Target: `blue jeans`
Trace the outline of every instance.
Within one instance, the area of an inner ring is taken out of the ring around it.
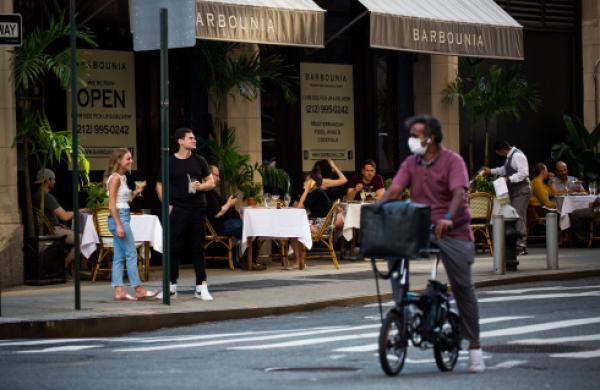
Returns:
[[[118,238],[116,224],[111,214],[108,218],[108,228],[114,236],[114,250],[112,268],[112,287],[123,286],[123,270],[125,263],[126,265],[128,278],[132,287],[137,287],[141,284],[138,272],[137,261],[137,253],[133,236],[130,226],[130,209],[118,209],[118,213],[125,235],[123,238]]]

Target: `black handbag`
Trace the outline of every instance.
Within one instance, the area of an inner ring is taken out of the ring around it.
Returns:
[[[386,202],[365,205],[361,207],[360,252],[364,257],[373,258],[384,258],[395,257],[416,258],[420,252],[428,248],[431,230],[430,225],[430,207],[425,205],[404,200],[395,200]]]

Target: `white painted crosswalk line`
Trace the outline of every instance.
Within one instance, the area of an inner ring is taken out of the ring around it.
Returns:
[[[236,338],[220,340],[215,340],[187,343],[142,347],[119,348],[112,351],[116,352],[142,352],[166,350],[180,349],[238,343],[274,340],[288,338],[310,336],[321,334],[360,330],[377,328],[381,326],[378,322],[377,324],[373,324],[350,327],[344,327],[296,332],[258,336]]]
[[[346,347],[338,348],[333,350],[333,352],[358,352],[356,353],[365,352],[372,352],[378,350],[378,346],[375,342],[370,344],[362,345]],[[481,325],[500,322],[516,320],[523,319],[534,318],[534,316],[515,316],[511,317],[507,316],[501,317],[493,317],[480,319],[479,323]]]
[[[63,352],[70,352],[98,348],[102,347],[102,345],[78,345],[76,346],[70,346],[50,347],[42,349],[35,350],[31,350],[17,351],[17,353],[22,354],[48,353]]]
[[[478,299],[478,303],[495,303],[499,302],[516,301],[533,300],[552,299],[575,298],[587,297],[600,296],[600,291],[589,291],[591,292],[573,293],[566,293],[544,294],[536,294],[522,295],[506,296],[498,297],[482,298]]]
[[[507,336],[522,334],[539,332],[543,331],[587,325],[591,324],[600,323],[600,317],[593,317],[589,318],[585,318],[568,320],[550,322],[516,327],[500,329],[496,330],[483,332],[480,334],[480,338]]]
[[[600,356],[600,349],[596,349],[598,350],[586,351],[579,352],[563,353],[551,354],[550,357],[557,358],[571,358],[580,359],[599,358]]]
[[[226,349],[230,350],[259,350],[281,348],[306,346],[340,341],[370,338],[374,338],[378,336],[380,332],[371,332],[369,333],[356,334],[340,336],[322,337],[309,339],[305,339],[285,342],[257,345],[230,347]]]
[[[539,338],[526,339],[510,341],[509,344],[515,344],[540,345],[551,344],[564,343],[584,341],[600,341],[600,334],[591,334],[593,335],[572,336],[568,337],[546,338],[541,339]]]
[[[478,291],[478,293],[483,294],[491,294],[495,295],[506,294],[520,294],[538,291],[556,291],[577,290],[596,289],[600,289],[600,285],[591,285],[587,286],[571,286],[567,287],[563,286],[538,287],[534,288],[519,289],[501,290],[492,290]]]
[[[487,368],[487,370],[491,370],[504,369],[511,368],[528,363],[528,361],[524,360],[508,360]]]

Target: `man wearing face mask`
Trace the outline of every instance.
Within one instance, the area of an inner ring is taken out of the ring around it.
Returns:
[[[511,204],[519,215],[519,219],[516,224],[516,229],[523,236],[517,242],[517,254],[522,255],[527,255],[526,242],[526,221],[527,209],[531,195],[531,188],[529,178],[528,160],[524,153],[515,147],[510,145],[507,141],[497,141],[494,145],[494,150],[498,156],[506,158],[505,165],[493,169],[483,166],[480,171],[485,175],[498,175],[505,178],[508,189]]]
[[[471,267],[474,261],[473,233],[470,226],[471,214],[467,201],[466,190],[469,184],[468,174],[464,161],[460,155],[443,147],[441,143],[442,139],[441,123],[435,118],[425,114],[406,120],[406,126],[409,130],[408,146],[413,154],[404,160],[394,178],[391,186],[383,195],[382,200],[399,199],[405,188],[410,188],[412,201],[431,206],[431,221],[435,226],[433,243],[440,249],[441,257],[455,296],[460,315],[462,334],[469,340],[469,371],[473,373],[481,372],[485,369],[479,337],[479,319],[478,306],[473,285]]]

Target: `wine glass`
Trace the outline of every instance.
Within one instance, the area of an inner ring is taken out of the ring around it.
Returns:
[[[287,207],[290,207],[291,205],[291,195],[288,193],[287,192],[284,196],[284,200]]]
[[[366,198],[366,194],[367,195],[365,191],[361,191],[360,194],[361,202],[362,200],[363,204]]]
[[[147,183],[146,180],[142,180],[144,181],[135,181],[135,184],[136,190],[139,190],[138,196],[141,197],[143,197],[142,192],[144,189]]]
[[[272,194],[271,197],[273,205],[274,206],[272,207],[279,208],[279,206],[278,201],[280,197],[279,194]]]
[[[264,193],[264,197],[263,202],[264,200],[264,205],[266,208],[270,208],[271,198],[271,194],[269,193]]]

